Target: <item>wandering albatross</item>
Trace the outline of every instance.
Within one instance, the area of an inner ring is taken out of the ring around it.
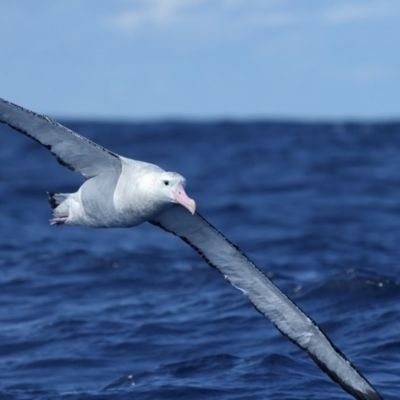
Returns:
[[[245,294],[253,305],[260,313],[269,318],[279,331],[307,353],[317,365],[347,392],[359,400],[375,400],[384,399],[322,331],[316,323],[309,317],[259,270],[235,244],[230,241],[195,211],[195,202],[187,196],[184,189],[185,179],[179,174],[165,171],[155,165],[122,157],[75,133],[46,116],[28,110],[0,98],[0,122],[30,137],[48,149],[62,165],[85,176],[85,181],[75,194],[49,193],[49,202],[54,214],[51,224],[62,225],[79,225],[93,227],[132,227],[147,221],[179,237],[199,253],[208,264],[218,270],[228,282]]]

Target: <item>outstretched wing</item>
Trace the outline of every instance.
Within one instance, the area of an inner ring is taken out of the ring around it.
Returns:
[[[118,155],[79,135],[54,121],[48,117],[26,109],[0,98],[0,122],[8,125],[12,128],[32,138],[48,149],[57,159],[60,163],[73,171],[81,173],[88,179],[112,168],[120,168],[121,163]]]
[[[243,254],[239,248],[228,240],[202,217],[198,214],[192,215],[180,205],[175,205],[150,222],[181,238],[201,255],[207,263],[221,272],[227,281],[244,293],[259,312],[271,320],[278,330],[310,355],[317,365],[345,390],[359,400],[383,400],[380,395],[333,344],[312,319],[311,319],[282,292]]]

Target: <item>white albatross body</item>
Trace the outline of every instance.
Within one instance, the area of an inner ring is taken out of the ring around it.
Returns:
[[[278,330],[299,347],[307,352],[317,365],[346,391],[358,400],[378,400],[382,398],[376,390],[333,344],[315,323],[283,293],[233,244],[196,212],[194,201],[187,196],[183,188],[186,181],[180,174],[165,171],[155,165],[124,158],[100,146],[64,127],[46,116],[30,111],[0,98],[0,121],[35,140],[50,150],[61,164],[76,172],[80,172],[86,179],[77,192],[72,194],[49,194],[49,201],[54,213],[52,224],[80,225],[92,227],[131,227],[147,221],[181,238],[200,254],[208,264],[215,268],[236,288],[243,292],[258,311],[271,320]]]

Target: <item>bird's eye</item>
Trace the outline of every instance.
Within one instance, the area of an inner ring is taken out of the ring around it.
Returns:
[[[168,186],[169,185],[169,181],[167,180],[165,180],[163,181],[165,186]]]

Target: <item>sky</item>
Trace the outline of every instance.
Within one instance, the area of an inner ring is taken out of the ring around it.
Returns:
[[[369,120],[400,119],[400,0],[171,0],[18,0],[4,1],[0,3],[0,96],[28,108],[59,118],[87,118],[136,120],[185,119],[207,120],[224,119],[280,119],[333,120],[356,119]]]

